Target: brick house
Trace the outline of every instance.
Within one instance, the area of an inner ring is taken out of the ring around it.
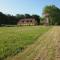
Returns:
[[[18,25],[37,25],[37,21],[33,18],[23,18],[25,19],[20,19],[17,24]]]

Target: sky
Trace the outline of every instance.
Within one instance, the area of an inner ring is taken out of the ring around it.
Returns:
[[[32,14],[30,15],[35,14],[42,16],[43,8],[47,5],[54,5],[60,8],[60,0],[0,0],[0,12],[2,12],[6,14],[16,15],[17,14]]]

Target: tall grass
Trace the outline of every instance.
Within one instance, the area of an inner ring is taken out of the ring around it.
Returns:
[[[2,60],[7,57],[10,56],[16,55],[18,53],[22,51],[29,45],[35,42],[39,36],[40,36],[50,28],[51,27],[37,26],[25,26],[21,27],[0,27],[0,60]]]

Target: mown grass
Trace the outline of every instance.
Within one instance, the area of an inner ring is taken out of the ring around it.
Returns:
[[[41,36],[44,32],[48,31],[50,27],[40,26],[23,26],[21,27],[0,27],[0,60],[2,60],[9,56],[11,56],[15,55],[20,52],[24,50],[27,46],[35,42],[39,36]]]

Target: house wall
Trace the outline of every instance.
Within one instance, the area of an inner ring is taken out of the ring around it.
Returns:
[[[37,23],[35,19],[23,19],[19,20],[20,21],[16,24],[21,25],[36,25]]]

